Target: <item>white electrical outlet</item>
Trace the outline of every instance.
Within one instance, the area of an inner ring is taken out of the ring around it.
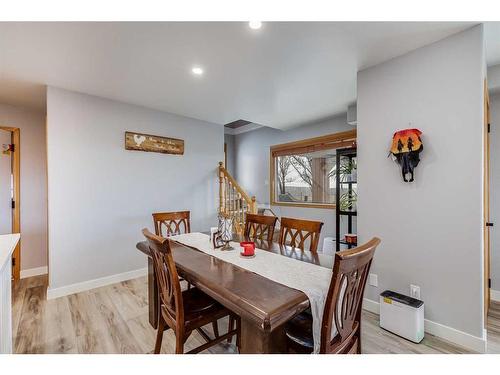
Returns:
[[[411,297],[416,299],[420,299],[420,287],[416,285],[412,285],[411,283],[410,288],[410,295]]]
[[[369,275],[369,285],[371,286],[378,287],[378,275],[371,273]]]

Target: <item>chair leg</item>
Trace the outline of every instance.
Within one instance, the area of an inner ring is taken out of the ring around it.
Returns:
[[[183,354],[184,352],[184,343],[185,341],[183,337],[180,336],[182,335],[176,335],[176,343],[175,354]]]
[[[212,322],[213,331],[214,333],[214,337],[217,338],[219,337],[218,322],[217,320],[216,320]]]
[[[164,329],[165,327],[165,323],[163,319],[160,314],[157,331],[157,336],[154,350],[154,354],[159,354],[161,350],[161,347]]]
[[[361,319],[360,318],[359,323],[360,321],[357,335],[358,346],[357,344],[357,354],[361,354],[361,323]]]
[[[238,353],[240,353],[241,343],[241,320],[238,316],[236,319],[236,328],[237,332],[236,337],[236,344],[238,351]]]
[[[234,318],[231,316],[229,316],[228,331],[228,332],[232,330],[234,326]],[[233,342],[232,341],[232,336],[227,339],[228,344],[229,343]]]

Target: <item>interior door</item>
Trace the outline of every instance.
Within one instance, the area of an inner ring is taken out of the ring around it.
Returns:
[[[487,84],[485,79],[484,86],[484,193],[484,250],[484,297],[485,325],[486,325],[490,302],[490,227],[491,229],[490,222],[490,146],[489,131],[490,123],[489,102],[489,98]]]
[[[11,133],[12,132],[0,129],[0,234],[8,234],[12,233],[12,160],[11,152],[3,153],[5,146],[11,144]]]

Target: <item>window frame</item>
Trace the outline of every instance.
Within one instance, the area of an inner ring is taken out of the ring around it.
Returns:
[[[276,200],[276,157],[294,154],[298,154],[327,149],[332,149],[353,147],[356,143],[357,132],[355,128],[354,130],[340,132],[322,136],[270,146],[270,178],[269,182],[270,188],[270,206],[280,206],[327,209],[336,209],[336,203],[302,203],[280,202]]]

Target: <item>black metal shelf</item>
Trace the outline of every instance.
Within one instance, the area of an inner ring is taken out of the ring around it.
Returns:
[[[348,158],[350,162],[357,156],[357,151],[355,147],[354,148],[340,149],[336,149],[336,207],[340,207],[340,196],[341,186],[344,185],[344,189],[351,193],[353,192],[354,185],[357,184],[357,181],[340,181],[341,177],[340,173],[341,161],[342,158]],[[336,209],[336,251],[340,251],[340,246],[347,246],[349,249],[356,246],[356,245],[347,242],[341,238],[341,216],[347,217],[347,233],[353,233],[353,217],[357,217],[357,211],[349,211]]]
[[[342,240],[338,241],[339,244],[348,246],[348,248],[351,248],[356,246],[356,244],[346,242],[345,240]]]
[[[357,216],[357,212],[355,211],[345,211],[339,210],[339,215],[344,215]]]

